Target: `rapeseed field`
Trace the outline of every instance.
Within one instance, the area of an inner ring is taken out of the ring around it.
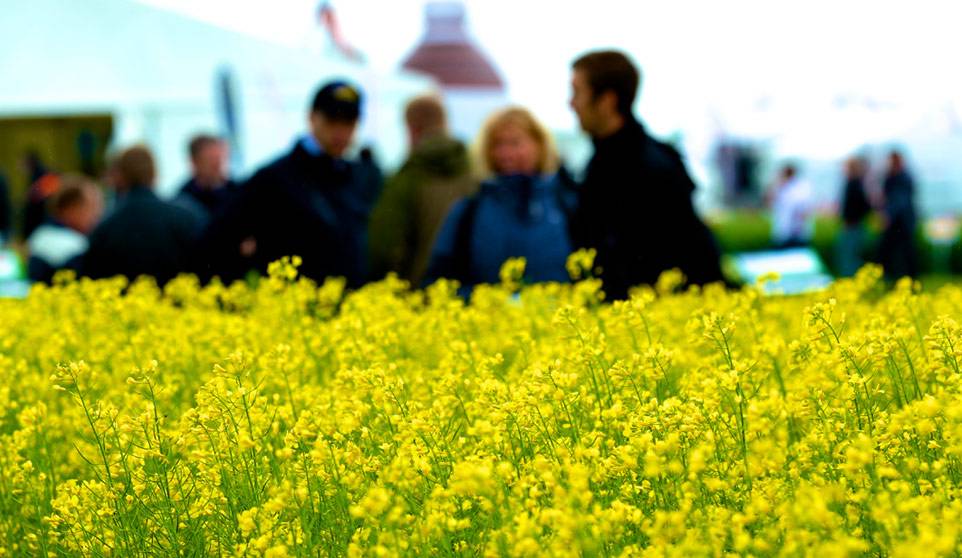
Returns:
[[[606,303],[586,252],[568,260],[573,284],[523,285],[523,261],[506,263],[500,285],[477,287],[468,303],[457,296],[457,284],[442,281],[421,292],[391,278],[348,294],[337,279],[318,285],[296,276],[297,259],[278,262],[258,285],[199,285],[193,277],[179,277],[161,290],[151,280],[77,280],[61,275],[52,287],[36,286],[25,300],[0,300],[0,556],[773,556],[947,556],[959,554],[962,511],[962,289],[950,286],[924,293],[907,280],[887,289],[872,266],[820,292],[797,296],[763,296],[761,287],[681,289],[678,273],[666,273],[655,288],[640,288],[629,301]]]

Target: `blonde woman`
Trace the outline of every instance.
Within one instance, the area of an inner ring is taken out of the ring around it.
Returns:
[[[427,284],[441,277],[457,279],[465,290],[479,283],[493,283],[499,281],[499,269],[507,258],[524,257],[527,261],[525,279],[530,282],[565,281],[568,277],[564,263],[572,249],[567,224],[569,188],[559,174],[557,157],[550,135],[528,110],[518,107],[509,107],[494,114],[482,129],[478,143],[480,166],[488,176],[476,194],[462,200],[452,207],[440,231],[434,246],[426,280]]]

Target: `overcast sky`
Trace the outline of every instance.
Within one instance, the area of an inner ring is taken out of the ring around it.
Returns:
[[[885,102],[941,102],[950,97],[962,107],[962,72],[958,71],[957,57],[962,48],[957,27],[962,18],[960,3],[949,1],[892,2],[855,0],[761,1],[670,1],[465,0],[470,31],[506,77],[511,99],[534,108],[556,128],[575,125],[566,105],[568,90],[568,63],[579,53],[592,48],[611,46],[628,50],[644,68],[641,114],[661,130],[684,128],[693,106],[733,116],[772,98],[787,107],[824,103],[840,95],[859,97],[872,96]],[[345,37],[365,54],[372,65],[385,71],[396,67],[423,34],[424,0],[333,0]],[[315,0],[143,0],[147,3],[185,13],[220,25],[292,45],[307,45],[316,37]]]
[[[787,158],[818,163],[822,176],[814,176],[827,197],[834,196],[840,160],[865,146],[874,146],[877,153],[894,144],[906,148],[922,179],[924,199],[938,206],[951,193],[962,208],[962,195],[955,195],[962,171],[957,148],[962,147],[962,75],[957,58],[962,51],[962,4],[957,0],[598,0],[464,0],[470,33],[505,77],[510,99],[530,108],[556,132],[578,130],[568,106],[570,61],[585,50],[612,46],[627,51],[642,67],[643,79],[638,113],[655,136],[679,141],[697,181],[706,184],[719,138],[742,138],[764,146],[772,164]],[[306,47],[321,44],[315,16],[319,0],[138,0],[283,44]],[[377,71],[392,72],[412,50],[424,32],[424,0],[331,0],[344,34]]]

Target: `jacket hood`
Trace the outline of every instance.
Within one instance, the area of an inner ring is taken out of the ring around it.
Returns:
[[[469,167],[469,159],[467,150],[464,144],[456,139],[441,136],[427,139],[421,142],[412,152],[406,166],[416,168],[423,167],[429,169],[434,173],[446,176],[453,176],[465,173]]]

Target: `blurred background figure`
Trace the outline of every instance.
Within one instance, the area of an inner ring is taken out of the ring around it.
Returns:
[[[760,206],[761,198],[757,174],[759,163],[759,157],[753,145],[725,139],[721,141],[715,150],[713,162],[719,175],[722,188],[723,199],[725,204],[732,207],[746,207],[750,208]]]
[[[203,276],[220,275],[225,281],[230,270],[237,268],[237,259],[246,256],[237,248],[249,238],[253,238],[253,246],[246,261],[248,269],[253,268],[265,273],[269,263],[284,256],[299,255],[302,259],[301,274],[320,282],[328,277],[345,276],[350,287],[359,287],[366,278],[367,243],[370,212],[382,188],[382,175],[368,153],[355,160],[348,157],[361,114],[362,98],[360,88],[343,81],[331,81],[315,93],[308,117],[310,131],[299,138],[290,152],[257,171],[242,187],[238,197],[221,216],[215,217],[208,229],[204,243],[206,266],[200,271]]]
[[[500,267],[508,258],[521,257],[526,258],[525,279],[530,282],[567,281],[566,260],[572,248],[568,235],[568,204],[551,137],[527,109],[512,107],[495,113],[483,128],[478,141],[481,165],[488,176],[477,193],[455,204],[443,224],[432,253],[426,279],[429,283],[441,277],[459,280],[463,293],[479,283],[498,283]]]
[[[594,154],[587,167],[573,229],[577,246],[597,249],[597,264],[601,267],[604,290],[610,299],[627,299],[629,288],[639,284],[653,284],[664,271],[679,267],[691,284],[702,284],[722,280],[718,250],[713,237],[694,209],[692,198],[695,187],[677,150],[651,137],[634,115],[632,110],[640,82],[640,71],[626,55],[617,51],[594,51],[579,57],[572,65],[572,93],[570,104],[583,130],[590,135],[594,144]]]
[[[472,175],[468,153],[464,144],[449,135],[446,114],[441,100],[432,94],[415,98],[407,106],[404,114],[409,137],[410,153],[402,167],[385,184],[384,193],[371,215],[370,234],[371,276],[376,280],[393,271],[416,287],[421,284],[438,231],[453,202],[477,190],[477,182]]]
[[[180,189],[174,201],[196,213],[205,224],[215,215],[223,212],[237,191],[238,185],[228,177],[228,167],[230,156],[228,144],[224,139],[212,135],[203,134],[192,137],[188,148],[192,172],[192,176]]]
[[[906,167],[905,161],[901,152],[894,150],[889,153],[888,164],[882,188],[884,228],[879,247],[879,259],[888,279],[893,280],[906,276],[918,277],[918,257],[915,239],[917,221],[914,196],[915,192],[914,182]]]
[[[6,175],[0,171],[0,247],[11,241],[13,230],[13,214],[9,184]]]
[[[63,268],[79,271],[82,257],[88,248],[88,237],[103,215],[103,194],[99,187],[87,177],[67,174],[62,177],[59,190],[48,199],[47,204],[48,213],[45,221],[33,231],[27,242],[29,254],[28,265],[28,278],[32,281],[50,283],[55,273]]]
[[[116,202],[112,212],[94,230],[90,237],[88,250],[82,261],[81,274],[95,279],[122,275],[132,280],[141,275],[153,276],[161,286],[180,273],[190,271],[193,250],[201,225],[196,216],[188,210],[158,198],[154,192],[156,169],[153,155],[147,147],[138,145],[122,151],[110,165],[108,185],[116,191]]]
[[[814,200],[811,184],[799,175],[797,166],[793,163],[787,163],[782,167],[775,185],[770,193],[770,203],[772,218],[772,242],[775,248],[781,249],[794,247],[807,246],[811,243],[814,231]]]
[[[864,263],[862,254],[866,235],[865,222],[872,210],[867,193],[865,181],[868,168],[866,158],[859,156],[852,156],[845,163],[845,181],[842,192],[840,208],[841,227],[836,244],[836,271],[839,276],[846,277],[853,276]]]
[[[60,181],[59,177],[56,173],[49,171],[37,151],[30,150],[24,156],[21,163],[24,173],[28,178],[28,185],[26,202],[23,215],[22,238],[28,238],[34,230],[44,221],[47,212],[46,205],[47,200],[59,189]]]

